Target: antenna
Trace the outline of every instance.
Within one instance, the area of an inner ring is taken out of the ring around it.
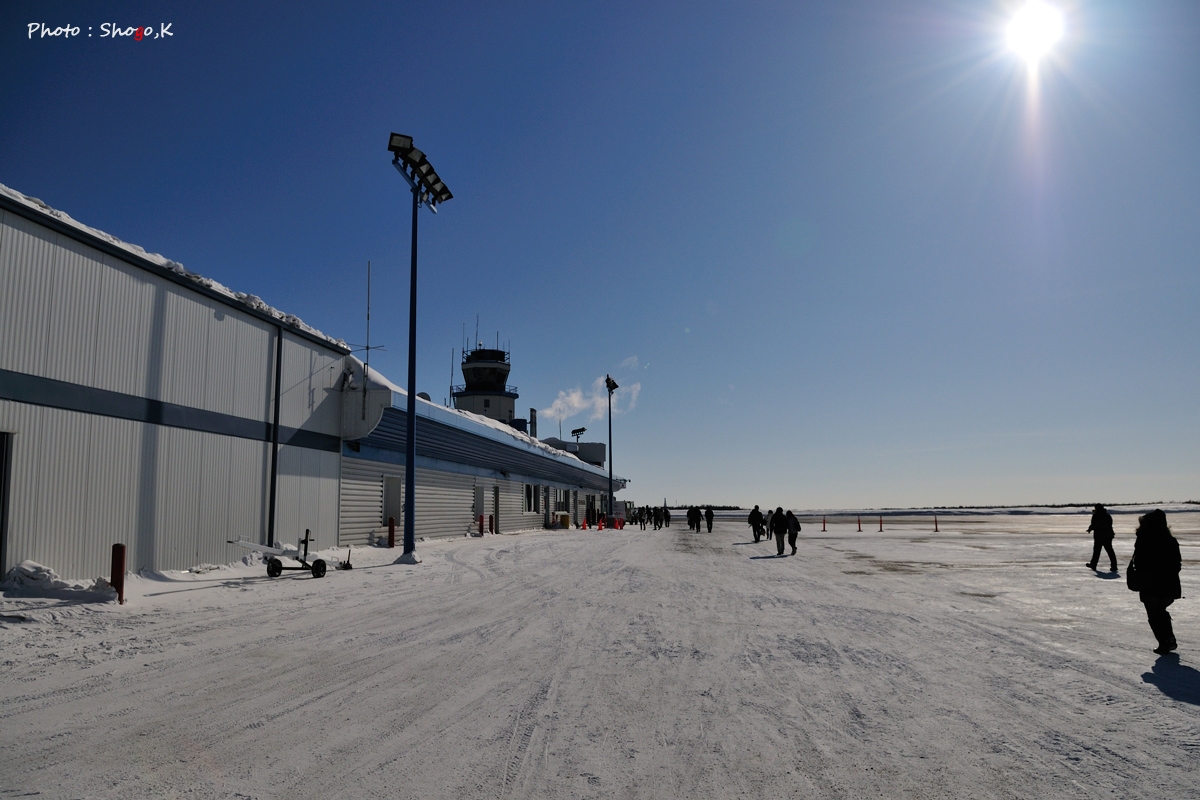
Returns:
[[[453,347],[451,352],[450,373],[450,394],[447,396],[452,398],[453,394],[454,363],[454,354],[455,350]],[[447,401],[447,407],[449,407],[449,403]]]
[[[366,349],[363,380],[362,418],[365,422],[366,417],[367,399],[367,385],[369,370],[370,336],[370,304],[371,282],[371,262],[369,259],[368,264],[366,333]]]
[[[479,314],[477,313],[476,317],[475,342],[479,342],[478,335],[479,337]],[[480,344],[477,346],[481,346],[481,342]]]

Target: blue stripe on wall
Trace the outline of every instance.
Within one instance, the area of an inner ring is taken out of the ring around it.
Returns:
[[[71,383],[7,370],[0,369],[0,399],[54,408],[260,441],[271,442],[271,423]],[[280,444],[330,452],[341,452],[341,440],[338,436],[280,426]]]

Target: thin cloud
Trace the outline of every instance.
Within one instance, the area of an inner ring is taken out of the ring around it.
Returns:
[[[538,412],[539,417],[560,421],[586,413],[588,421],[599,419],[608,412],[608,399],[604,376],[602,376],[597,378],[586,392],[579,387],[569,390],[561,390],[551,406]],[[627,386],[622,384],[612,395],[612,410],[614,415],[634,410],[641,387],[639,381]]]

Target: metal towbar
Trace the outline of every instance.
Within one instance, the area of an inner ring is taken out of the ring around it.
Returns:
[[[267,575],[272,578],[280,576],[284,570],[305,571],[310,571],[314,578],[322,578],[326,573],[327,565],[323,559],[316,559],[309,565],[308,560],[308,552],[311,535],[310,529],[306,529],[305,536],[298,544],[303,546],[303,556],[292,555],[291,551],[241,540],[227,540],[227,542],[244,548],[269,555],[267,562]],[[279,556],[286,557],[297,560],[301,566],[285,566]]]

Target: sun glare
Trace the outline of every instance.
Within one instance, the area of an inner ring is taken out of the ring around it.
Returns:
[[[1014,16],[1007,29],[1009,47],[1025,60],[1029,66],[1035,67],[1063,35],[1063,15],[1057,8],[1039,0],[1030,0]]]

